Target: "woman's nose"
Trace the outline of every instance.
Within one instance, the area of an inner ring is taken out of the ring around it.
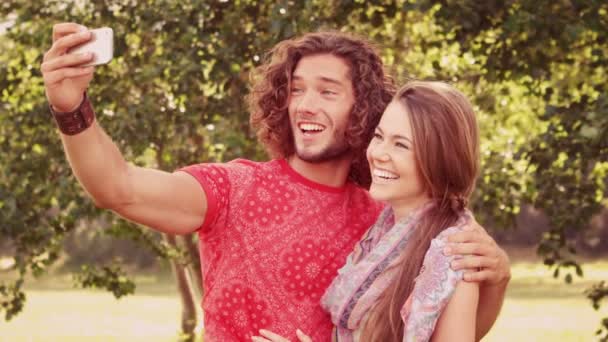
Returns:
[[[372,147],[371,154],[372,158],[376,160],[382,161],[386,161],[390,160],[390,156],[388,152],[384,143],[382,142],[376,144]]]

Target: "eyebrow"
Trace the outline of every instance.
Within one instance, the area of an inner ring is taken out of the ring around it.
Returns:
[[[399,135],[393,135],[393,137],[397,139],[401,139],[406,140],[412,144],[413,144],[412,140],[409,138],[405,136]],[[384,134],[383,130],[378,126],[375,128],[380,131],[380,133]]]
[[[344,87],[344,84],[338,80],[333,78],[323,76],[318,78],[316,78],[324,82],[334,84],[341,87]],[[293,79],[294,81],[298,81],[303,80],[303,77],[295,75],[293,75]]]

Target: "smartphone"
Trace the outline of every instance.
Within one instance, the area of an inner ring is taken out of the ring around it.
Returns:
[[[108,27],[104,27],[92,30],[91,29],[92,37],[88,42],[70,49],[68,53],[84,53],[89,52],[93,53],[94,57],[92,61],[82,66],[95,66],[109,63],[113,57],[113,30]]]

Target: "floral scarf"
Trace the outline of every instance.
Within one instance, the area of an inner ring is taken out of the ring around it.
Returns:
[[[426,205],[396,222],[392,208],[387,206],[373,225],[348,257],[346,263],[341,269],[321,300],[323,308],[330,313],[335,326],[334,337],[335,341],[356,341],[362,325],[370,308],[392,281],[396,273],[396,268],[392,267],[407,244],[411,234],[430,205]],[[440,233],[432,242],[425,256],[421,271],[415,281],[414,289],[401,310],[401,315],[405,324],[404,341],[426,341],[430,339],[439,315],[449,300],[458,282],[462,277],[462,271],[454,271],[448,266],[453,258],[443,255],[443,247],[447,236],[459,230],[469,213],[460,218],[456,227],[449,228]]]

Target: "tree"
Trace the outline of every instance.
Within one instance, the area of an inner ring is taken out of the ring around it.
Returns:
[[[181,238],[166,235],[161,239],[147,230],[94,208],[72,176],[49,116],[39,69],[43,53],[50,45],[51,25],[63,21],[73,21],[92,27],[111,26],[115,33],[115,59],[109,66],[100,68],[88,94],[98,111],[98,119],[120,147],[127,159],[135,163],[170,171],[182,166],[203,161],[220,161],[237,157],[261,158],[263,153],[249,132],[248,115],[244,101],[249,71],[262,61],[264,51],[277,42],[298,32],[311,30],[332,17],[333,9],[321,1],[307,3],[242,1],[231,3],[224,1],[214,2],[162,0],[132,1],[43,1],[31,3],[11,0],[1,3],[0,17],[16,16],[16,22],[2,39],[4,48],[0,56],[0,84],[2,88],[2,105],[0,109],[0,145],[2,149],[0,179],[1,237],[10,248],[18,275],[16,281],[0,283],[1,306],[7,320],[22,310],[25,297],[22,287],[25,274],[39,275],[59,257],[62,239],[79,224],[93,225],[107,221],[106,233],[111,236],[136,240],[151,248],[160,256],[171,260],[183,305],[182,330],[190,336],[197,320],[191,278],[201,281],[197,251],[191,237]],[[86,264],[76,278],[81,285],[107,288],[118,297],[134,292],[134,286],[118,263],[100,266]]]
[[[573,272],[582,277],[583,272],[573,255],[576,251],[572,243],[572,235],[580,234],[587,226],[592,216],[605,206],[606,173],[608,169],[608,89],[606,85],[606,72],[608,65],[608,3],[597,1],[575,1],[571,2],[516,2],[499,9],[489,7],[485,13],[500,13],[492,18],[493,25],[481,26],[485,31],[493,30],[499,32],[499,38],[491,50],[489,67],[498,79],[518,79],[526,85],[530,93],[542,96],[544,100],[544,111],[540,117],[549,124],[547,129],[535,138],[527,149],[522,151],[522,157],[528,160],[534,176],[534,191],[530,199],[535,206],[543,209],[550,219],[552,227],[543,237],[539,244],[538,253],[543,256],[547,265],[554,267],[556,278],[561,269],[573,269],[564,276],[565,282],[571,282]],[[605,319],[603,325],[602,340],[608,339],[608,325]],[[471,40],[464,29],[459,39]],[[599,291],[597,286],[590,290],[590,299]]]
[[[482,184],[484,197],[490,188],[504,183],[507,196],[492,196],[478,204],[496,210],[498,202],[512,194],[522,193],[515,201],[504,205],[508,212],[517,213],[520,202],[527,202],[544,211],[550,219],[551,227],[539,241],[538,254],[544,258],[545,264],[553,268],[555,278],[565,271],[564,280],[570,283],[574,274],[582,276],[583,270],[575,258],[574,238],[586,229],[592,216],[608,205],[605,196],[608,166],[608,89],[606,83],[606,73],[608,66],[608,4],[603,1],[519,1],[418,1],[408,7],[425,11],[436,6],[435,20],[465,51],[482,57],[483,79],[491,83],[516,82],[525,87],[524,97],[542,99],[533,109],[540,120],[545,123],[542,130],[516,151],[517,160],[524,162],[532,177],[527,183],[527,191],[521,193],[519,184],[510,181],[497,183],[494,175],[484,178]],[[587,294],[597,309],[602,298],[608,294],[606,286],[603,282],[588,290]],[[608,319],[604,319],[598,333],[604,341],[608,339]],[[506,173],[511,177],[513,173],[507,169]]]

